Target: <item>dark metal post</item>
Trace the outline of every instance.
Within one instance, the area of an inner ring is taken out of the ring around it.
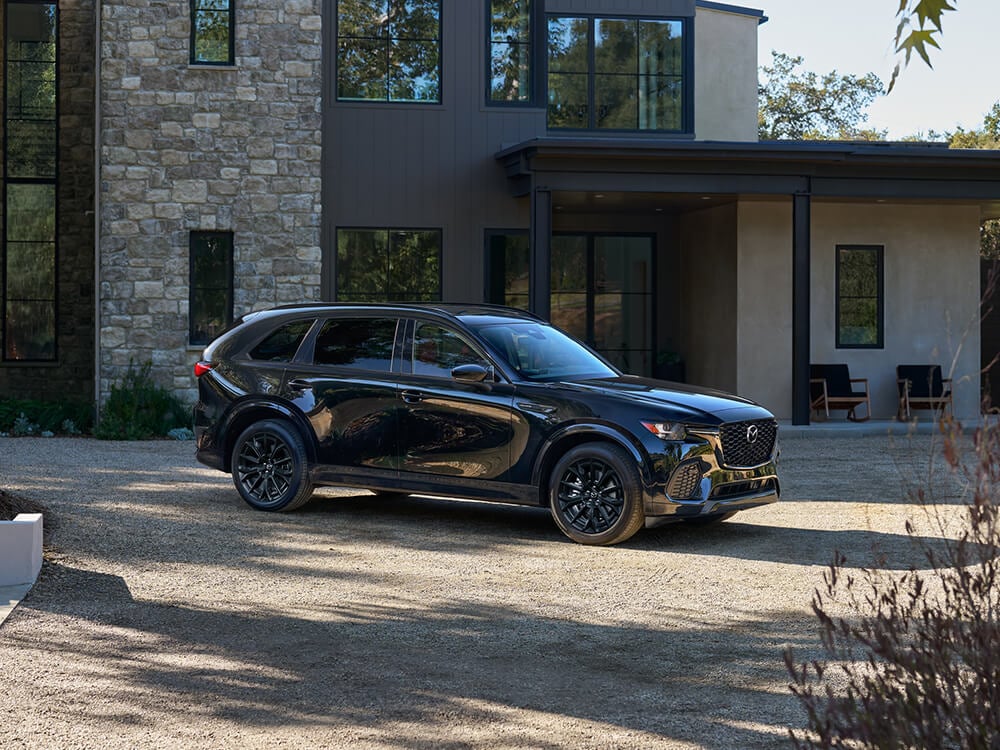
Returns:
[[[551,191],[545,189],[533,188],[531,194],[530,237],[530,277],[529,308],[532,312],[546,320],[550,318],[551,252],[552,218],[552,204]]]
[[[792,295],[793,299],[792,344],[792,400],[792,424],[797,425],[808,425],[810,421],[810,389],[809,385],[811,308],[810,303],[810,268],[811,198],[809,194],[795,194],[793,198],[793,262]]]

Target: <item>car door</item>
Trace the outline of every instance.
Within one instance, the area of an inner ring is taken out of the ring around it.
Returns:
[[[434,477],[440,484],[475,486],[476,482],[486,480],[505,481],[510,468],[515,434],[512,416],[513,388],[509,383],[495,381],[493,365],[469,336],[438,321],[416,319],[410,322],[403,346],[402,371],[399,377],[400,413],[400,468],[402,480]],[[452,370],[463,365],[481,365],[490,374],[480,382],[457,379]]]
[[[286,370],[285,385],[289,397],[303,412],[313,427],[318,447],[317,470],[330,478],[370,477],[394,479],[398,474],[398,402],[396,381],[393,366],[400,320],[394,316],[372,314],[338,316],[319,321],[319,329],[311,342],[312,346]]]

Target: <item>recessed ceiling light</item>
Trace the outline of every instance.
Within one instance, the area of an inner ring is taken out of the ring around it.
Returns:
[[[703,196],[702,195],[701,200],[705,201],[709,201],[713,199],[712,198],[711,196]]]
[[[657,212],[662,212],[665,210],[661,207],[659,207],[654,209]]]
[[[606,196],[603,194],[597,193],[599,194],[595,194],[594,197],[596,199],[602,199]]]

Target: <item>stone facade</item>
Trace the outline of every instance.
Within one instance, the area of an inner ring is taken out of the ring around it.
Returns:
[[[95,7],[94,0],[62,0],[59,4],[59,121],[58,212],[56,361],[51,363],[28,363],[6,362],[0,366],[0,394],[50,401],[92,401],[94,396],[94,309],[94,231]],[[0,20],[0,47],[4,38]],[[0,62],[6,57],[0,49]]]
[[[190,4],[161,0],[107,0],[102,3],[100,197],[100,378],[102,398],[133,362],[151,361],[158,383],[193,401],[196,392],[191,369],[201,348],[188,346],[189,234],[192,230],[234,232],[234,316],[278,304],[316,300],[320,297],[322,19],[319,0],[247,0],[236,3],[235,66],[194,66],[189,64]]]

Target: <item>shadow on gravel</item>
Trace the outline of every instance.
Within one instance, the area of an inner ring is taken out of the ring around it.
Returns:
[[[457,604],[413,610],[386,603],[331,603],[320,610],[321,622],[269,610],[253,614],[200,609],[134,600],[122,578],[50,563],[23,607],[56,614],[68,625],[43,643],[31,642],[38,660],[100,666],[102,673],[113,674],[125,697],[114,716],[119,725],[152,725],[165,711],[214,716],[244,728],[294,726],[372,731],[383,745],[404,748],[467,746],[452,737],[456,719],[463,727],[499,725],[514,711],[531,725],[531,712],[593,721],[593,742],[607,724],[701,747],[783,748],[782,727],[803,723],[792,696],[757,687],[785,683],[780,653],[786,643],[808,653],[795,613],[763,613],[759,622],[711,624],[674,618],[682,626],[657,629],[551,619],[512,608]],[[61,706],[64,721],[88,721],[86,700]],[[542,747],[537,731],[520,737],[492,737],[501,745]],[[772,732],[754,729],[749,720],[772,727]],[[56,584],[59,597],[48,592]]]

